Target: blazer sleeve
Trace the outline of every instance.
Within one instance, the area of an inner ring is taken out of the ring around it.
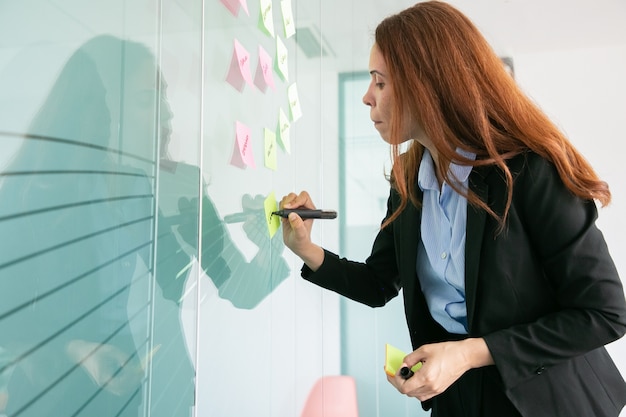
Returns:
[[[313,283],[371,307],[377,307],[385,305],[388,301],[398,295],[401,285],[398,271],[393,224],[380,230],[373,244],[371,253],[365,262],[358,262],[345,259],[325,249],[324,261],[318,270],[314,272],[305,265],[302,267],[301,274],[304,279]],[[387,211],[387,217],[392,212],[392,196],[389,197]]]
[[[626,304],[621,281],[602,234],[595,224],[597,213],[595,202],[582,200],[571,193],[566,187],[552,164],[535,154],[528,154],[514,185],[514,194],[509,225],[519,234],[525,234],[524,239],[531,247],[522,249],[511,246],[509,254],[532,254],[520,261],[539,266],[533,270],[540,271],[541,278],[524,276],[525,268],[510,272],[511,280],[521,287],[532,281],[524,296],[520,295],[519,304],[534,305],[536,317],[524,323],[512,323],[509,327],[489,332],[484,337],[506,386],[511,387],[540,373],[545,369],[596,349],[623,336],[626,331]],[[506,315],[506,311],[492,312]]]

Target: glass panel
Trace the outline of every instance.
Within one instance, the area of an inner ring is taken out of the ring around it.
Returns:
[[[209,279],[200,280],[201,295],[199,344],[201,353],[198,374],[198,408],[216,416],[239,415],[270,416],[299,414],[299,408],[322,370],[323,359],[319,333],[312,330],[320,326],[320,294],[289,275],[297,276],[301,264],[284,248],[280,231],[273,235],[265,207],[265,202],[275,204],[285,193],[307,188],[315,196],[321,196],[320,179],[314,175],[300,175],[319,171],[322,158],[320,138],[320,81],[319,60],[310,61],[297,46],[291,27],[297,25],[303,2],[248,1],[246,10],[235,1],[234,13],[222,4],[211,3],[205,12],[205,60],[203,172],[207,180],[207,199],[213,202],[220,232],[211,236],[203,235],[203,248],[218,243],[222,248],[220,260],[225,266],[219,271],[204,270]],[[243,381],[253,381],[253,389],[246,389],[245,401],[234,400],[234,393],[241,392]],[[293,17],[287,16],[285,6],[292,6]],[[311,2],[312,14],[320,6],[315,2]]]
[[[7,415],[36,416],[48,415],[137,416],[145,395],[145,381],[154,344],[148,332],[153,308],[152,283],[155,225],[155,200],[159,115],[159,100],[162,90],[152,46],[131,42],[116,35],[98,35],[94,33],[123,33],[126,25],[132,26],[132,19],[99,20],[98,16],[110,13],[133,14],[123,3],[82,6],[77,2],[14,2],[1,14],[21,21],[21,27],[3,26],[3,38],[15,39],[15,43],[2,49],[4,98],[2,128],[3,156],[0,262],[0,329],[3,360],[1,367]],[[144,3],[144,30],[156,32],[156,4]]]
[[[184,337],[181,316],[183,304],[195,305],[194,279],[187,280],[197,241],[199,173],[197,156],[194,169],[177,169],[170,150],[175,147],[199,148],[199,98],[190,100],[183,94],[200,89],[201,18],[185,14],[181,3],[162,8],[159,1],[128,2],[30,1],[2,5],[2,38],[15,40],[0,50],[2,96],[2,177],[0,219],[0,315],[1,382],[0,406],[8,415],[31,416],[54,415],[82,415],[86,416],[191,415],[194,398],[195,333],[190,332]],[[196,110],[182,120],[185,130],[174,124],[171,96]],[[179,214],[179,192],[189,200]],[[177,68],[183,74],[181,82],[172,75]],[[176,69],[172,64],[173,50],[177,55]],[[20,21],[20,26],[10,25],[10,20]]]

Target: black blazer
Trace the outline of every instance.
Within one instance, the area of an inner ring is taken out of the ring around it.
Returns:
[[[602,235],[595,225],[597,210],[594,202],[581,200],[566,189],[553,165],[534,153],[526,153],[507,161],[515,180],[513,198],[504,230],[498,233],[498,222],[483,210],[468,205],[467,221],[465,281],[469,336],[485,338],[503,382],[506,394],[525,417],[617,416],[626,402],[626,384],[603,346],[621,337],[626,331],[626,306],[623,287]],[[372,307],[383,305],[403,289],[406,318],[414,350],[424,344],[445,340],[450,336],[431,318],[416,275],[417,244],[420,238],[421,210],[410,204],[399,217],[377,235],[370,255],[365,263],[349,261],[327,251],[323,265],[314,273],[304,266],[303,278]],[[506,202],[506,185],[502,171],[492,166],[473,169],[469,179],[470,189],[481,197],[498,214],[503,213]],[[388,202],[388,217],[399,204],[399,195],[392,189]]]

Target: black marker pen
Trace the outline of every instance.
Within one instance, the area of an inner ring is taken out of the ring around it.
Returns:
[[[410,368],[406,367],[402,367],[400,370],[400,375],[404,380],[408,379],[414,375],[414,373]]]
[[[303,219],[333,219],[337,217],[337,212],[332,210],[306,209],[300,208],[298,209],[284,209],[272,212],[272,215],[276,215],[281,217],[286,218],[293,212],[299,215]]]
[[[404,380],[411,378],[414,374],[414,372],[422,368],[423,362],[419,361],[421,362],[416,363],[412,368],[409,368],[405,366],[400,369],[400,375]]]

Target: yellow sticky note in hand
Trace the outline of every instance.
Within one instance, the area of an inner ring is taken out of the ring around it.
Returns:
[[[389,344],[386,344],[385,352],[385,364],[384,368],[387,375],[392,376],[392,377],[396,375],[404,360],[406,353],[395,347]],[[419,362],[410,369],[414,372],[420,369],[422,365],[422,362]]]

